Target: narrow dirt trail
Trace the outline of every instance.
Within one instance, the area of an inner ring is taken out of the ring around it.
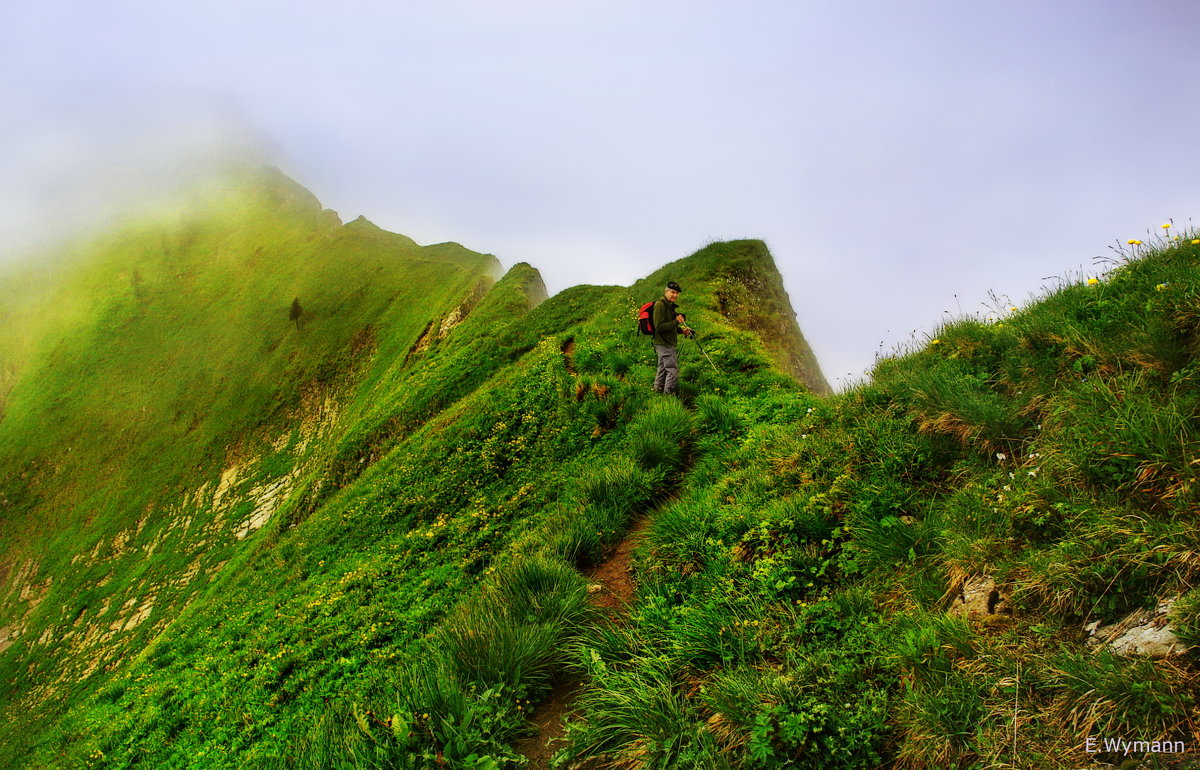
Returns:
[[[610,555],[603,562],[584,572],[589,583],[590,601],[611,623],[618,624],[624,621],[634,600],[636,584],[633,578],[633,552],[642,541],[652,518],[653,511],[641,513],[632,521],[625,535]],[[514,750],[528,759],[527,770],[548,770],[552,756],[565,745],[565,720],[576,713],[575,705],[585,683],[577,676],[569,676],[555,684],[548,696],[535,708],[529,719],[537,726],[537,732],[515,743]],[[560,346],[567,371],[574,376],[578,373],[574,363],[575,341],[571,337]],[[581,770],[592,766],[592,761],[575,766]],[[577,390],[577,398],[587,391]]]
[[[635,585],[633,578],[633,552],[643,539],[652,517],[648,514],[643,514],[633,521],[625,536],[606,560],[585,572],[589,585],[591,603],[609,618],[609,622],[619,623],[626,617],[634,599]],[[544,701],[537,706],[530,718],[539,732],[517,742],[514,749],[529,760],[526,766],[527,770],[548,770],[551,757],[564,746],[564,720],[573,714],[576,700],[583,689],[583,682],[573,676],[556,684]]]
[[[577,370],[574,364],[574,360],[575,342],[573,338],[569,338],[563,344],[560,349],[563,355],[565,365],[568,372],[572,375],[577,375]]]

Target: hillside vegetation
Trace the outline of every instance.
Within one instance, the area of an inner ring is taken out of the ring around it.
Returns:
[[[559,766],[588,760],[621,767],[1082,767],[1129,758],[1105,739],[1197,744],[1197,610],[1197,348],[1200,344],[1200,244],[1187,237],[1129,251],[1099,280],[1069,283],[998,320],[960,319],[913,352],[879,362],[869,382],[830,396],[763,243],[714,243],[629,287],[578,286],[547,299],[537,271],[522,263],[500,278],[495,260],[451,244],[424,248],[360,220],[346,225],[279,174],[250,175],[202,214],[125,231],[76,251],[49,274],[13,276],[0,289],[0,494],[4,502],[0,565],[0,765],[19,767],[520,767],[515,742],[532,731],[529,716],[559,682],[581,681]],[[709,358],[681,339],[682,399],[652,395],[653,351],[632,332],[634,312],[670,279],[686,287],[681,302]],[[618,622],[596,608],[587,577],[637,519],[649,522],[635,560],[636,601]],[[1163,602],[1161,619],[1180,641],[1162,660],[1101,643],[1100,629]]]

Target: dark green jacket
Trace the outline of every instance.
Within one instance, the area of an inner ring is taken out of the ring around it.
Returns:
[[[675,347],[677,343],[677,338],[679,331],[679,324],[676,319],[679,306],[663,297],[657,300],[652,308],[653,344]]]

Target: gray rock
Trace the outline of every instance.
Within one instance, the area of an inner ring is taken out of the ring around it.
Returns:
[[[1172,657],[1184,653],[1188,648],[1176,635],[1168,619],[1168,614],[1177,597],[1161,601],[1154,610],[1137,610],[1118,622],[1104,627],[1097,620],[1084,628],[1089,634],[1088,645],[1093,648],[1106,647],[1119,654],[1129,656],[1142,656],[1157,659]]]

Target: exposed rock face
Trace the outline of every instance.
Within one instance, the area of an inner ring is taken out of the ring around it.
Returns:
[[[1181,655],[1188,648],[1176,635],[1168,619],[1168,614],[1176,599],[1172,598],[1160,602],[1154,610],[1136,610],[1117,623],[1104,626],[1098,620],[1085,627],[1089,634],[1088,645],[1094,648],[1105,646],[1120,655],[1136,655],[1159,659]]]
[[[18,617],[14,617],[12,622],[6,625],[0,626],[0,653],[4,652],[26,632],[26,621],[33,612],[42,602],[53,583],[53,577],[41,582],[35,580],[42,566],[35,560],[28,560],[15,569],[9,564],[4,572],[13,572],[12,578],[7,587],[0,584],[0,589],[4,589],[0,596],[0,609],[7,609],[15,602],[26,603],[25,611]]]
[[[710,246],[727,250],[735,258],[735,263],[712,278],[718,312],[741,326],[757,333],[782,369],[792,375],[815,394],[831,394],[832,389],[822,372],[816,357],[800,329],[791,301],[784,287],[783,280],[765,243],[758,240],[740,240]]]
[[[1011,614],[1011,609],[1005,596],[998,589],[993,578],[985,574],[965,579],[949,610],[949,614],[975,621],[984,620],[991,616]]]

